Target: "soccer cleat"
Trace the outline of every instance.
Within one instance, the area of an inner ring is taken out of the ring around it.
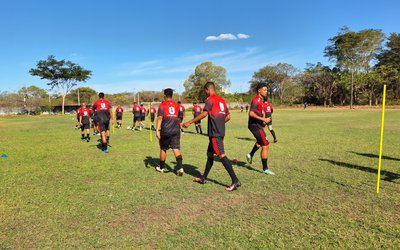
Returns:
[[[90,138],[87,138],[86,141],[89,142],[90,142]]]
[[[202,178],[196,178],[192,181],[199,183],[200,184],[205,184],[206,182],[206,180]]]
[[[240,181],[237,182],[232,184],[228,187],[225,189],[225,190],[230,192],[235,190],[236,189],[241,186],[241,185]]]
[[[276,174],[269,169],[265,169],[267,170],[263,170],[263,173],[269,175],[274,175]]]
[[[183,176],[184,172],[183,168],[182,168],[180,169],[175,173],[179,176]]]
[[[277,143],[279,141],[276,139],[275,138],[274,143]]]
[[[107,149],[103,149],[104,154],[105,153],[109,153],[109,150]]]
[[[156,167],[156,171],[157,171],[161,173],[165,172],[164,171],[164,169],[163,169],[158,166]]]
[[[252,156],[249,154],[247,154],[246,159],[247,157],[247,162],[250,164],[252,164]]]
[[[182,133],[183,134],[185,134],[183,130]]]

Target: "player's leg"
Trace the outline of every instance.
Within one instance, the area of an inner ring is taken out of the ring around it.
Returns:
[[[273,137],[274,141],[275,144],[277,141],[276,135],[273,129],[272,124],[270,124],[269,126],[268,124],[268,129]]]
[[[268,167],[268,155],[269,143],[266,137],[265,132],[261,129],[260,128],[260,133],[262,141],[261,144],[260,142],[262,148],[261,155],[261,160],[263,167],[263,172],[266,174],[274,175],[274,174]]]
[[[159,141],[160,149],[160,157],[159,166],[156,167],[156,170],[162,173],[164,171],[166,156],[166,152],[169,148],[171,139],[171,137],[164,136],[162,135]]]
[[[84,133],[85,131],[84,130],[85,128],[83,123],[80,127],[81,131],[81,140],[84,141],[85,140]]]
[[[246,155],[246,156],[248,163],[252,164],[252,159],[254,155],[260,147],[260,144],[257,142],[262,142],[261,136],[258,129],[250,128],[249,129],[251,133],[252,133],[256,140],[256,142],[253,147],[250,153]]]
[[[181,177],[184,173],[183,164],[182,166],[183,159],[180,150],[180,133],[175,134],[177,135],[172,136],[170,144],[170,146],[173,150],[176,159],[177,165],[177,170],[176,174]]]

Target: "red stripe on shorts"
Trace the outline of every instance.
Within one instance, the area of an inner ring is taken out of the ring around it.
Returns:
[[[269,145],[268,140],[267,142],[266,136],[263,130],[261,128],[260,130],[260,134],[263,141],[266,146]]]
[[[218,157],[220,154],[220,152],[218,148],[218,145],[217,145],[215,137],[213,137],[212,140],[213,147],[216,154]]]

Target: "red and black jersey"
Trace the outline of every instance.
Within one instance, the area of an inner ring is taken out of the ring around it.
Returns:
[[[221,137],[225,136],[225,119],[226,117],[229,113],[225,100],[219,96],[214,94],[215,95],[210,95],[207,99],[205,103],[204,111],[207,111],[209,116],[208,119],[208,136],[213,137]]]
[[[97,120],[100,121],[105,121],[110,120],[111,112],[111,105],[109,101],[102,99],[100,99],[94,103],[92,108],[93,112],[97,112],[96,115]]]
[[[79,122],[80,110],[83,108],[80,107],[78,108],[77,108],[76,112],[76,116]]]
[[[153,116],[154,116],[157,111],[156,111],[155,107],[151,106],[149,110],[150,115]]]
[[[196,117],[201,114],[202,110],[201,106],[197,105],[196,104],[193,108],[193,113],[195,118]]]
[[[251,102],[250,111],[252,111],[256,114],[261,117],[263,117],[264,105],[262,97],[261,97],[258,95],[256,95]],[[262,121],[249,116],[248,123],[248,127],[257,127],[261,128],[263,127],[263,123]]]
[[[119,105],[116,109],[116,113],[118,114],[119,113],[123,113],[124,111],[124,109],[120,106]]]
[[[162,119],[161,130],[161,134],[166,135],[173,135],[179,133],[180,133],[180,124],[178,116],[179,111],[179,107],[177,103],[172,100],[168,100],[170,101],[165,101],[159,105],[158,110],[158,116],[162,116],[163,120]]]
[[[139,117],[140,116],[140,112],[141,110],[139,105],[134,105],[133,110],[133,112],[134,116]]]
[[[140,110],[141,117],[145,117],[146,116],[146,112],[148,110],[144,107],[141,107]]]
[[[88,124],[90,122],[90,118],[92,111],[91,109],[87,108],[81,108],[79,112],[79,116],[83,117],[82,118],[82,123],[84,124]]]
[[[179,104],[179,117],[182,118],[183,118],[185,110],[185,107],[183,105]]]
[[[271,116],[273,112],[273,108],[271,104],[267,102],[264,102],[264,111],[265,117],[271,117]]]

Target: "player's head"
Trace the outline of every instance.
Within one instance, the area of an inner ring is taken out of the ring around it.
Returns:
[[[85,108],[86,108],[86,103],[82,103],[82,107]]]
[[[98,95],[99,98],[102,99],[104,98],[104,93],[102,92],[101,91]]]
[[[135,101],[132,103],[135,105],[138,103]]]
[[[197,104],[197,102],[193,102],[193,106]]]
[[[178,101],[178,104],[181,104],[181,101]]]
[[[164,89],[164,97],[167,98],[172,98],[173,94],[173,90],[170,88],[166,88],[168,89]]]
[[[267,96],[267,90],[268,92],[267,85],[267,84],[263,82],[262,82],[258,84],[257,83],[256,89],[258,94],[259,94],[263,97]]]
[[[209,96],[211,94],[215,93],[215,84],[212,82],[211,81],[207,82],[204,86],[204,89],[205,93]]]
[[[141,103],[140,106],[143,107],[143,103]]]

